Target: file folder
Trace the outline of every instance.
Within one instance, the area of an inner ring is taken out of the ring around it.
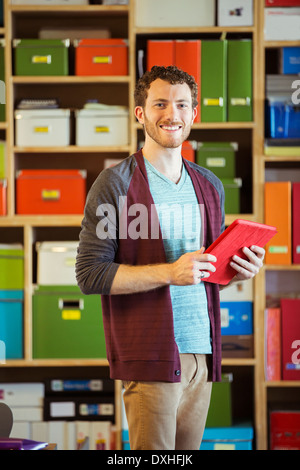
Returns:
[[[282,327],[282,376],[283,380],[300,380],[300,303],[300,299],[287,299],[281,299]]]
[[[227,60],[228,74],[227,103],[228,103],[228,115],[227,120],[231,122],[241,122],[252,121],[252,47],[252,40],[228,40],[228,56]]]
[[[266,245],[266,257],[265,259],[267,264],[282,264],[287,265],[291,264],[292,255],[291,254],[291,182],[267,182],[265,185],[265,224],[276,225],[278,232],[275,237]]]
[[[166,67],[167,66],[174,65],[175,61],[174,52],[174,40],[147,40],[147,70],[150,71],[153,66],[162,66]]]
[[[218,260],[214,264],[216,271],[210,274],[209,278],[204,278],[203,281],[225,285],[238,273],[229,264],[232,259],[233,255],[237,255],[244,259],[248,259],[242,250],[245,247],[249,247],[253,245],[264,247],[267,242],[276,234],[276,227],[240,219],[236,219],[206,250],[205,253],[209,253],[215,255]]]
[[[216,40],[208,41],[204,40],[201,44],[201,122],[226,122],[226,102],[227,62],[227,40]]]
[[[199,104],[197,107],[197,115],[194,122],[200,122],[200,93],[201,71],[201,40],[175,40],[175,64],[179,69],[183,70],[189,74],[193,76],[198,86],[198,100]]]
[[[293,236],[293,264],[300,264],[300,183],[293,183],[292,188],[292,206],[293,214],[292,218]]]

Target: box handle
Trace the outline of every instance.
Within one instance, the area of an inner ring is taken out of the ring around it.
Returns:
[[[230,102],[232,106],[250,106],[251,104],[251,99],[248,97],[243,98],[241,97],[234,97],[236,98],[231,98]]]
[[[51,56],[52,55],[33,55],[31,59],[32,64],[51,64],[52,59]]]
[[[204,98],[203,102],[204,106],[208,106],[211,107],[216,106],[223,107],[223,98],[221,97],[219,98]]]
[[[42,189],[41,194],[43,200],[46,201],[58,201],[60,198],[60,190],[50,189],[51,190],[46,189]]]

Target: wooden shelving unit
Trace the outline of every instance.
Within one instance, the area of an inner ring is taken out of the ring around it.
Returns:
[[[59,230],[59,236],[67,229],[66,238],[72,234],[76,238],[79,232],[82,216],[20,216],[15,213],[15,174],[29,157],[32,165],[51,165],[51,156],[58,154],[72,168],[72,156],[83,166],[88,162],[91,182],[102,169],[105,158],[123,158],[136,151],[142,132],[141,126],[135,122],[133,95],[136,78],[136,49],[139,35],[150,35],[171,34],[191,35],[203,38],[208,34],[217,38],[225,34],[251,38],[253,42],[253,122],[198,123],[193,126],[192,132],[195,137],[211,139],[211,132],[219,132],[232,141],[241,133],[241,141],[246,137],[250,162],[252,193],[249,197],[248,209],[241,214],[226,214],[226,225],[239,217],[260,222],[264,220],[263,202],[264,196],[265,166],[267,162],[300,162],[300,155],[286,158],[264,155],[265,50],[269,48],[300,45],[300,42],[264,42],[264,1],[254,0],[254,27],[162,28],[136,28],[135,23],[135,0],[129,0],[129,6],[111,6],[96,5],[80,6],[31,6],[11,5],[9,0],[5,0],[5,27],[0,29],[0,35],[6,40],[5,53],[7,107],[6,122],[0,124],[0,136],[7,142],[8,215],[0,218],[0,242],[9,240],[14,228],[16,240],[23,243],[25,252],[24,360],[9,360],[0,367],[5,376],[13,377],[14,371],[26,368],[31,374],[45,368],[69,368],[79,371],[87,367],[103,368],[108,366],[106,358],[95,360],[33,360],[32,355],[32,294],[34,283],[32,254],[38,231],[45,230],[52,236]],[[105,102],[130,106],[130,143],[126,146],[102,147],[80,147],[73,145],[65,147],[37,148],[21,148],[14,145],[14,109],[17,98],[24,97],[48,96],[55,92],[61,95],[66,107],[80,108],[83,103],[76,92],[80,91],[84,96],[96,94]],[[14,76],[12,40],[18,37],[37,37],[38,29],[43,23],[62,24],[66,19],[68,24],[75,24],[112,28],[112,35],[127,38],[129,43],[129,75],[120,77],[78,77],[73,75],[61,77],[30,77]],[[265,382],[264,371],[264,337],[265,279],[267,270],[284,270],[288,268],[279,266],[265,266],[254,282],[255,293],[254,314],[254,357],[249,359],[222,359],[225,370],[235,369],[239,381],[239,370],[243,381],[245,376],[250,388],[254,406],[248,411],[255,427],[255,445],[257,449],[266,449],[268,445],[267,407],[269,389],[282,388],[284,393],[287,389],[299,387],[300,383],[282,382]],[[117,381],[116,394],[117,428],[121,431],[121,385]],[[290,271],[300,271],[300,266],[290,266]],[[43,159],[35,159],[39,155],[44,155]],[[121,446],[120,433],[117,445]]]

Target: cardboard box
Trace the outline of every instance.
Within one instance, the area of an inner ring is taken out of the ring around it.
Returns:
[[[100,295],[92,295],[86,296],[81,293],[78,287],[74,286],[43,286],[35,289],[33,297],[33,359],[43,359],[52,358],[63,359],[106,358],[106,352],[102,316],[101,300]]]
[[[87,38],[74,41],[75,51],[75,74],[79,76],[119,76],[128,75],[128,42],[124,39],[93,39]]]
[[[300,450],[300,435],[299,431],[300,427],[300,411],[283,411],[272,411],[270,414],[270,450]]]
[[[217,176],[220,178],[235,178],[236,174],[235,166],[236,166],[235,156],[238,149],[238,144],[231,142],[199,142],[198,146],[197,155],[197,164],[210,170]]]
[[[44,398],[44,383],[21,383],[0,383],[0,399],[5,402],[8,406],[13,407],[21,406],[36,407],[42,407]]]
[[[129,124],[128,109],[120,106],[106,106],[102,109],[84,109],[75,111],[76,121],[76,145],[81,146],[115,146],[128,145],[129,141]]]
[[[16,136],[15,140],[18,147],[47,147],[66,146],[70,144],[70,109],[27,109],[25,110],[16,110],[14,114],[15,116]]]
[[[63,40],[57,39],[52,40],[34,39],[13,39],[14,55],[14,64],[15,68],[14,73],[19,76],[64,76],[69,74],[69,62],[68,55],[70,43],[68,39]]]
[[[24,287],[24,253],[23,246],[19,244],[0,244],[0,289],[4,290],[22,290]]]
[[[254,358],[254,340],[253,335],[221,335],[222,347],[222,358]]]
[[[75,270],[75,265],[77,253],[78,241],[62,241],[52,242],[46,241],[36,243],[36,249],[38,254],[37,265],[37,281],[38,285],[77,285]]]
[[[222,374],[222,381],[213,383],[212,388],[211,399],[206,422],[206,428],[213,427],[232,426],[232,413],[231,392],[232,374]]]
[[[253,26],[253,0],[218,0],[218,26]]]
[[[5,357],[0,359],[22,359],[23,357],[23,290],[0,290],[0,340],[4,342],[5,348]],[[0,400],[1,402],[1,395]]]
[[[215,25],[215,19],[216,5],[215,0],[187,0],[185,3],[180,0],[164,0],[162,3],[161,0],[138,0],[135,4],[135,26],[140,28],[155,27],[169,27],[173,28],[178,27],[190,27],[213,26]]]
[[[200,450],[252,450],[254,433],[253,428],[250,423],[241,424],[229,427],[211,428],[206,428],[204,432]]]
[[[227,302],[222,301],[220,304],[221,308],[221,335],[249,335],[253,334],[253,303],[245,301],[239,302],[240,301]]]
[[[286,74],[300,74],[300,47],[283,47],[281,50],[281,73]]]
[[[234,178],[232,179],[223,179],[221,180],[223,184],[225,193],[225,214],[240,214],[240,193],[242,185],[242,178]]]
[[[20,170],[17,174],[16,187],[17,191],[16,198],[16,208],[17,214],[83,214],[86,196],[86,170]]]

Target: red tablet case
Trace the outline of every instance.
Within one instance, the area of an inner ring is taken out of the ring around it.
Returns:
[[[237,255],[244,259],[247,259],[246,255],[243,253],[242,248],[254,245],[262,247],[277,233],[276,227],[249,221],[241,219],[237,219],[218,237],[212,245],[206,249],[205,253],[210,253],[217,257],[217,262],[213,263],[216,268],[215,272],[210,274],[209,278],[204,278],[203,281],[225,285],[237,274],[237,271],[231,267],[229,263],[232,259],[233,255]]]

